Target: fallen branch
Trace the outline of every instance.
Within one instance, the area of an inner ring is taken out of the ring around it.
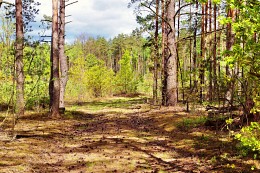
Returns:
[[[206,111],[208,111],[210,113],[225,113],[233,111],[239,110],[239,106],[235,106],[221,107],[217,107],[209,105],[206,106]]]

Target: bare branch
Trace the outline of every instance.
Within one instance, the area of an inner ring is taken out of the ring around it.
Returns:
[[[151,7],[151,5],[147,6],[146,4],[142,3],[142,6],[147,8],[148,9],[153,13],[156,14],[156,13]],[[162,20],[169,26],[170,26],[168,22],[165,18],[160,15],[157,16]]]
[[[7,4],[12,6],[16,6],[14,4],[6,1],[0,0],[0,8],[2,3]]]
[[[72,22],[73,21],[69,21],[64,24],[68,24]]]
[[[174,18],[176,17],[181,10],[185,7],[193,4],[194,3],[188,3],[190,4],[186,4],[180,7],[175,13]]]
[[[260,79],[260,74],[258,73],[253,72],[249,72],[249,74],[256,77]]]
[[[52,20],[44,19],[46,20],[41,20],[41,22],[52,22]]]
[[[49,37],[49,38],[53,36],[49,36],[45,35],[40,37]]]
[[[75,1],[66,5],[64,6],[66,7],[75,3],[78,3],[78,1]]]
[[[50,43],[52,41],[41,40],[43,41],[39,41],[42,42]]]

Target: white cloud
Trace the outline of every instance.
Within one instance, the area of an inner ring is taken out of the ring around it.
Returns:
[[[87,33],[91,35],[98,36],[103,36],[107,38],[113,37],[120,33],[129,33],[137,27],[134,14],[132,9],[127,8],[129,0],[87,0],[89,1],[83,0],[79,0],[79,2],[67,7],[67,14],[71,14],[73,16],[67,19],[73,22],[67,26],[67,30],[71,32],[71,34],[75,35],[79,35],[81,33]]]
[[[127,6],[130,0],[78,0],[78,3],[73,4],[66,7],[66,15],[73,15],[65,19],[68,21],[73,21],[66,26],[66,40],[70,41],[76,37],[83,33],[93,36],[102,36],[106,38],[110,38],[122,33],[130,34],[129,33],[138,26],[135,20],[135,16],[133,13],[133,9],[129,9]],[[41,4],[40,8],[40,13],[36,20],[39,21],[42,19],[44,14],[50,16],[52,15],[52,11],[51,0],[38,0]],[[39,24],[35,24],[33,29],[38,30]],[[69,2],[65,2],[68,4],[77,0],[69,0]],[[14,3],[14,0],[10,0],[8,1]],[[39,33],[35,31],[34,33]]]

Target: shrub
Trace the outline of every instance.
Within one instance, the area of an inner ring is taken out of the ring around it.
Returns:
[[[87,81],[86,83],[88,90],[92,93],[94,97],[101,97],[107,95],[111,95],[112,93],[112,85],[113,83],[114,73],[110,68],[110,70],[105,67],[106,66],[95,65],[89,69],[86,73],[86,77]]]
[[[249,152],[253,152],[255,155],[253,156],[257,157],[257,154],[260,154],[260,124],[257,122],[251,122],[250,126],[244,127],[241,129],[240,133],[239,133],[235,135],[235,139],[239,140],[240,142],[240,148],[243,155],[247,155]]]
[[[69,80],[67,86],[67,91],[66,95],[67,95],[71,98],[77,98],[79,102],[81,100],[86,99],[85,97],[93,96],[94,97],[101,97],[109,95],[112,95],[113,90],[112,92],[113,87],[112,87],[114,79],[114,72],[110,69],[109,69],[104,65],[104,61],[97,59],[94,55],[90,54],[88,54],[85,59],[84,57],[79,57],[74,60],[69,72],[70,76],[69,75]]]

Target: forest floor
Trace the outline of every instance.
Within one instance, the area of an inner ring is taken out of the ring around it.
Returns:
[[[205,111],[194,110],[189,113],[185,112],[183,107],[152,107],[142,98],[125,98],[121,97],[99,101],[74,104],[76,103],[70,103],[66,112],[62,119],[56,120],[50,119],[47,113],[28,113],[23,117],[20,118],[15,128],[16,137],[11,141],[0,140],[0,172],[6,173],[13,172],[17,173],[30,172],[44,173],[55,172],[88,172],[100,173],[107,172],[115,173],[132,172],[162,172],[177,172],[181,173],[192,172],[203,172],[207,173],[220,172],[253,172],[251,169],[253,164],[256,164],[255,172],[259,172],[259,162],[245,158],[240,156],[236,147],[236,142],[229,138],[227,131],[216,131],[203,125],[205,118]]]

